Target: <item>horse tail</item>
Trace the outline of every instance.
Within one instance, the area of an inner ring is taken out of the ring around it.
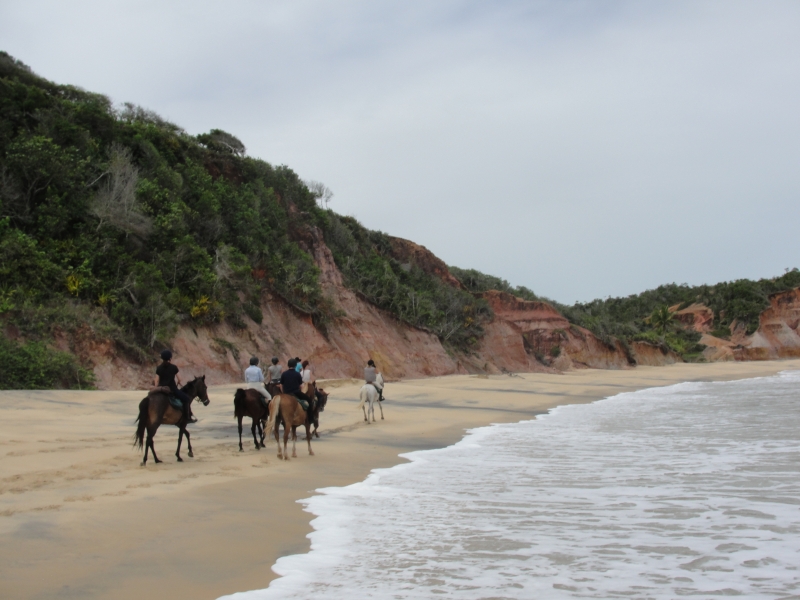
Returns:
[[[272,399],[269,404],[269,412],[266,427],[265,438],[270,437],[274,428],[276,425],[280,410],[280,401],[281,397],[278,393]]]
[[[244,389],[240,388],[236,390],[234,397],[234,419],[245,415],[245,411],[246,393]]]
[[[368,392],[367,387],[366,385],[361,388],[360,395],[360,400],[359,409],[362,409],[368,399]]]
[[[139,403],[139,415],[135,422],[138,422],[137,430],[134,436],[134,445],[140,449],[143,449],[144,435],[148,422],[149,400],[149,396],[147,396]]]

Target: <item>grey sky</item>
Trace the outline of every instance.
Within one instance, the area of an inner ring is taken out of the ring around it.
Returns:
[[[220,127],[240,137],[251,155],[291,167],[303,178],[323,181],[336,193],[330,207],[358,218],[365,225],[424,244],[449,264],[480,269],[563,302],[634,293],[666,282],[709,283],[736,278],[773,276],[800,264],[797,234],[800,224],[800,2],[613,2],[564,0],[549,2],[392,1],[62,2],[4,0],[0,5],[0,46],[49,79],[77,85],[150,108],[194,134]]]

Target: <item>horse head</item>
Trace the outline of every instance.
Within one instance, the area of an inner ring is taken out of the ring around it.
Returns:
[[[196,394],[204,405],[204,406],[208,406],[210,403],[207,392],[207,386],[205,382],[205,375],[201,376],[202,377],[197,377],[193,380],[194,388]]]
[[[323,388],[318,388],[319,396],[320,397],[318,405],[318,412],[323,412],[327,403],[329,394],[322,389]]]

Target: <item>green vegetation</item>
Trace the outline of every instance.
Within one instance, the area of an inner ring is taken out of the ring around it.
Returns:
[[[20,343],[0,336],[0,389],[44,389],[49,388],[88,389],[93,388],[94,374],[90,371],[79,366],[71,354],[51,349],[41,342]]]
[[[492,315],[486,302],[465,291],[457,289],[426,273],[414,265],[404,265],[392,257],[391,244],[386,233],[368,230],[351,217],[341,217],[329,210],[324,228],[326,242],[348,286],[356,290],[372,303],[392,313],[407,323],[433,332],[447,345],[463,351],[470,351],[483,334],[482,323]]]
[[[260,321],[260,293],[267,288],[299,309],[320,318],[326,308],[313,259],[292,239],[300,226],[319,224],[324,215],[314,196],[292,170],[246,157],[244,146],[235,137],[217,129],[195,138],[150,112],[130,104],[116,110],[105,96],[47,82],[6,54],[0,52],[0,313],[5,321],[15,323],[26,338],[39,336],[56,326],[70,327],[68,319],[59,319],[66,303],[94,307],[92,324],[113,333],[133,354],[168,340],[181,320],[209,323],[225,320],[241,327],[244,316]]]
[[[590,330],[607,343],[611,343],[614,338],[622,340],[642,340],[665,345],[686,358],[696,356],[703,348],[697,343],[701,335],[678,326],[666,308],[677,305],[682,309],[694,303],[700,303],[709,307],[714,313],[713,333],[719,337],[730,337],[730,329],[734,322],[742,325],[749,335],[757,329],[759,315],[769,304],[768,295],[800,286],[800,271],[793,269],[778,278],[756,280],[740,280],[709,285],[694,286],[671,284],[628,297],[600,299],[587,303],[577,303],[573,306],[557,305],[558,309],[572,322]]]
[[[504,279],[483,273],[473,269],[463,269],[452,266],[448,266],[450,271],[470,292],[475,293],[485,292],[491,290],[495,290],[509,293],[525,300],[536,301],[541,300],[551,302],[545,298],[537,296],[534,292],[526,287],[522,286],[513,287],[509,282]]]
[[[24,340],[50,340],[57,329],[73,333],[86,327],[115,339],[121,348],[139,361],[151,356],[153,347],[167,344],[181,321],[207,325],[226,321],[236,327],[264,320],[260,308],[262,292],[269,291],[308,315],[322,328],[339,313],[321,290],[318,269],[306,249],[310,226],[322,228],[349,285],[405,322],[430,329],[451,346],[467,350],[481,334],[480,320],[489,313],[484,304],[415,268],[406,271],[386,253],[386,237],[319,207],[333,195],[321,182],[304,183],[291,169],[248,157],[243,142],[218,128],[194,137],[148,110],[129,104],[115,108],[107,97],[42,79],[10,55],[0,52],[0,322],[16,326]]]
[[[467,291],[444,284],[439,278],[393,257],[390,237],[319,206],[328,204],[333,193],[320,182],[304,183],[291,169],[248,157],[243,142],[218,128],[194,137],[148,110],[129,104],[117,108],[104,96],[42,79],[6,53],[0,52],[0,328],[14,327],[22,342],[0,337],[0,387],[86,386],[91,375],[68,355],[45,346],[60,332],[74,340],[87,333],[113,339],[120,349],[141,362],[153,357],[153,348],[167,344],[181,321],[200,325],[226,322],[237,328],[263,320],[261,302],[264,292],[276,295],[311,317],[321,331],[342,313],[322,292],[318,269],[308,251],[320,230],[348,286],[402,321],[433,332],[452,350],[470,353],[481,337],[491,309],[473,293],[496,289],[530,300],[544,300],[525,287],[513,287],[505,280],[475,271],[450,267]],[[552,302],[573,323],[586,327],[605,341],[650,340],[690,357],[699,351],[696,334],[676,325],[665,307],[701,302],[714,310],[716,334],[724,334],[735,320],[753,332],[770,293],[800,286],[800,274],[796,269],[779,278],[756,281],[743,280],[709,286],[668,285],[633,296],[565,306]]]

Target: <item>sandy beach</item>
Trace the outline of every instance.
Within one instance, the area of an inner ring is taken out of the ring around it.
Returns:
[[[155,440],[162,463],[140,467],[141,453],[131,446],[137,407],[144,391],[54,391],[0,392],[0,596],[7,598],[137,598],[142,597],[203,599],[267,586],[275,576],[270,567],[281,556],[308,551],[309,516],[296,501],[322,487],[347,485],[363,479],[372,469],[398,464],[402,452],[447,446],[459,440],[467,428],[530,419],[560,404],[590,402],[623,392],[687,381],[728,380],[764,376],[800,367],[800,359],[774,362],[687,364],[614,371],[579,370],[560,375],[456,376],[391,383],[387,388],[384,420],[367,426],[358,407],[359,381],[323,383],[331,394],[327,409],[321,416],[320,439],[312,442],[316,457],[308,456],[305,441],[298,440],[298,457],[287,462],[277,461],[274,441],[268,440],[266,450],[255,451],[247,420],[240,454],[231,398],[237,385],[211,386],[209,407],[194,405],[199,422],[191,427],[195,457],[178,464],[174,456],[177,428],[162,427]]]

